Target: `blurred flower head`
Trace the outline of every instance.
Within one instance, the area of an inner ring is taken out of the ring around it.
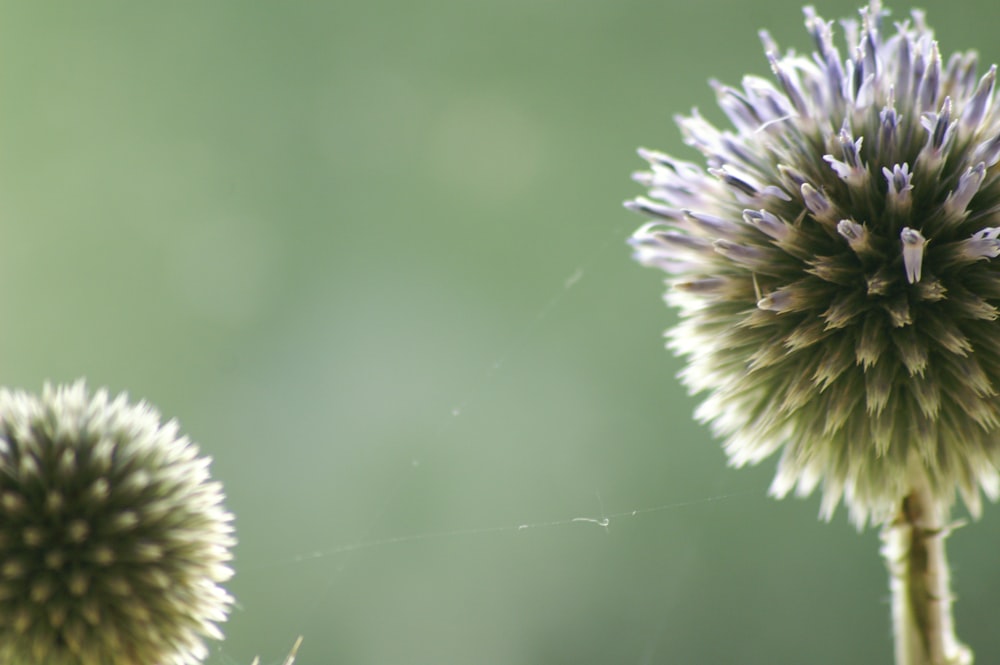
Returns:
[[[806,8],[806,24],[816,50],[811,55],[782,54],[767,33],[761,33],[774,81],[748,75],[738,88],[713,83],[719,103],[732,127],[718,128],[696,113],[678,119],[687,143],[703,153],[707,169],[651,150],[639,151],[651,168],[635,177],[650,193],[627,204],[652,218],[632,239],[637,261],[670,274],[667,301],[680,309],[680,323],[669,334],[671,347],[688,361],[681,378],[692,391],[708,393],[697,414],[723,439],[732,464],[755,463],[781,449],[781,458],[771,493],[781,497],[794,488],[803,496],[822,484],[822,515],[828,518],[843,497],[856,524],[886,520],[907,492],[912,472],[925,474],[938,500],[948,504],[959,490],[974,515],[980,510],[980,488],[994,500],[998,493],[1000,342],[1000,165],[1000,115],[994,102],[995,66],[980,75],[974,52],[943,56],[920,11],[894,24],[875,0],[860,11],[860,21],[842,21],[846,58],[834,38],[834,26]]]
[[[201,457],[196,446],[178,434],[176,422],[161,423],[159,414],[147,404],[129,404],[124,394],[111,401],[104,390],[90,396],[82,381],[68,387],[46,387],[40,397],[0,389],[0,662],[57,665],[187,665],[202,661],[207,654],[202,637],[222,637],[215,624],[225,620],[233,599],[218,585],[231,576],[232,516],[222,507],[222,487],[208,477],[209,458]]]

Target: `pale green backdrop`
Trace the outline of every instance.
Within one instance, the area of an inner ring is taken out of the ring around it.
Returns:
[[[643,221],[621,209],[621,201],[640,192],[628,175],[642,165],[633,150],[640,144],[696,157],[683,146],[671,118],[697,105],[716,119],[708,77],[735,83],[744,72],[768,75],[755,31],[767,25],[781,45],[809,48],[797,2],[347,0],[339,2],[0,2],[0,383],[31,389],[79,377],[154,401],[211,455],[238,519],[237,606],[211,664],[279,663],[296,636],[305,635],[299,664],[475,665],[801,665],[892,662],[886,588],[876,533],[855,534],[841,511],[831,525],[817,522],[817,500],[775,502],[765,497],[774,460],[752,470],[730,470],[717,443],[690,417],[695,404],[673,378],[679,363],[662,350],[661,332],[674,318],[660,303],[661,276],[631,263],[624,238]],[[990,506],[983,520],[953,537],[958,629],[986,664],[1000,661],[1000,507]],[[924,2],[946,52],[975,46],[989,62],[1000,59],[995,3]],[[828,19],[854,14],[854,2],[828,0],[816,7]]]

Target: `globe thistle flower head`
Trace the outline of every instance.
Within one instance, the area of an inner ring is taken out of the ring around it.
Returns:
[[[653,218],[632,237],[636,260],[669,273],[667,302],[679,308],[680,322],[669,334],[671,347],[688,360],[681,377],[691,391],[708,393],[697,413],[722,438],[732,465],[754,463],[782,451],[772,493],[806,495],[822,485],[821,514],[828,519],[842,498],[859,528],[869,521],[884,522],[898,506],[915,472],[925,475],[937,499],[948,505],[958,490],[974,515],[980,510],[980,490],[993,500],[999,491],[1000,407],[996,386],[1000,375],[1000,176],[1000,114],[994,101],[996,66],[977,74],[977,56],[969,51],[944,58],[920,11],[893,25],[875,0],[860,11],[860,21],[844,21],[844,57],[831,24],[806,7],[806,25],[816,49],[811,55],[782,54],[767,32],[761,35],[774,80],[748,75],[738,88],[713,82],[719,104],[731,126],[719,129],[696,113],[677,119],[687,142],[705,157],[705,168],[649,149],[639,151],[651,167],[635,177],[649,192],[626,205]]]
[[[159,414],[146,403],[130,404],[124,394],[112,400],[104,390],[90,396],[82,381],[70,386],[44,389],[41,397],[0,389],[0,663],[60,665],[191,665],[207,657],[203,637],[222,638],[216,624],[225,620],[233,600],[218,584],[231,577],[232,516],[222,506],[222,487],[208,477],[209,458],[199,456],[198,447],[178,434],[176,422],[161,423]]]

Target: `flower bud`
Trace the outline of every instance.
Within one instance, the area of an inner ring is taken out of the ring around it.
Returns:
[[[144,402],[130,404],[124,394],[112,399],[102,390],[90,396],[82,380],[70,386],[45,387],[40,396],[0,389],[0,662],[13,664],[78,665],[193,665],[208,656],[203,637],[222,638],[217,624],[225,621],[233,600],[220,585],[233,574],[227,564],[234,541],[231,514],[224,509],[221,485],[209,478],[209,459],[200,455],[197,447],[178,433],[176,421],[162,423],[158,412]]]

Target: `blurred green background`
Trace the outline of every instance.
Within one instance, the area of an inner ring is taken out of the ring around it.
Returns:
[[[673,378],[680,364],[662,349],[661,332],[675,316],[660,303],[661,275],[632,264],[624,240],[643,220],[624,211],[620,202],[641,192],[629,179],[640,144],[696,158],[682,143],[671,118],[696,106],[717,120],[708,77],[736,84],[743,73],[768,74],[755,30],[767,26],[782,46],[810,47],[797,2],[761,1],[434,0],[343,2],[0,2],[0,354],[3,383],[30,389],[79,377],[153,401],[211,454],[238,521],[237,576],[231,586],[240,603],[209,661],[215,665],[279,663],[298,634],[305,635],[299,664],[823,664],[892,662],[886,586],[876,532],[855,533],[842,510],[830,525],[817,522],[818,500],[770,501],[765,495],[775,461],[750,470],[729,470],[718,443],[690,417],[695,404]],[[980,663],[999,662],[1000,507],[990,506],[983,520],[952,538],[959,635],[975,648]],[[987,63],[1000,59],[995,3],[923,2],[945,52],[977,47]],[[855,15],[856,3],[828,0],[816,7],[827,19]]]

